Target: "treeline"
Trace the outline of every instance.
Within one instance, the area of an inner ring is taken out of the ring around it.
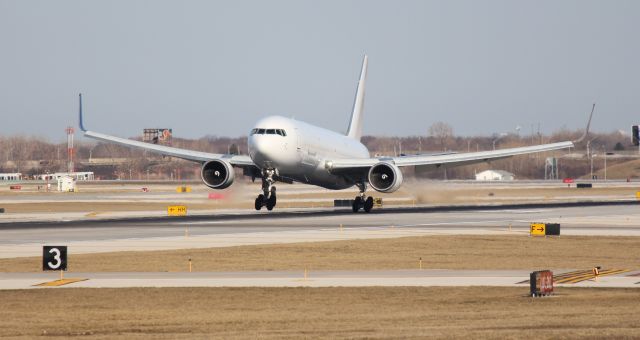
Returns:
[[[531,135],[504,134],[500,135],[467,137],[455,136],[450,126],[439,122],[431,126],[425,136],[394,137],[366,136],[361,139],[373,155],[386,155],[390,156],[440,152],[470,152],[524,146],[568,140],[574,140],[580,137],[581,131],[562,130],[550,135],[535,134]],[[109,179],[119,178],[124,179],[197,178],[199,169],[198,164],[163,157],[143,151],[111,144],[83,140],[75,144],[75,170],[80,171],[95,171],[98,177]],[[580,177],[588,173],[590,165],[585,142],[577,145],[576,149],[556,152],[520,156],[485,164],[480,164],[426,172],[417,168],[416,173],[420,176],[431,178],[466,179],[473,178],[474,173],[490,168],[504,170],[515,173],[518,178],[525,179],[544,178],[545,158],[550,157],[559,157],[568,153],[582,154],[586,157],[560,158],[560,177]],[[67,143],[51,143],[40,137],[11,136],[0,138],[0,172],[21,172],[27,176],[48,172],[67,171]],[[247,153],[247,137],[234,138],[211,136],[196,139],[173,138],[171,145],[175,147],[214,153]],[[630,137],[618,132],[591,134],[587,140],[592,140],[589,148],[592,153],[612,152],[637,151],[631,144]],[[412,169],[408,169],[407,173],[412,174]],[[100,163],[95,160],[107,160]]]

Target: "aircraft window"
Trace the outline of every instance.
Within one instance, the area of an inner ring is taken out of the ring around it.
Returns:
[[[251,133],[249,134],[253,135],[257,133],[258,129],[252,129]]]
[[[283,135],[282,132],[284,132],[280,129],[276,129],[276,132],[277,134],[282,136]]]
[[[267,129],[266,132],[268,134],[276,134],[275,129]]]
[[[258,129],[257,134],[264,134],[265,133],[265,129]]]
[[[281,130],[281,135],[284,136],[286,136],[287,135],[285,130],[281,129],[280,132]]]

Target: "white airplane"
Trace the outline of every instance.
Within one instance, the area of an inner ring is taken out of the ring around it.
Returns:
[[[79,125],[85,136],[102,141],[143,149],[169,156],[201,163],[201,175],[203,183],[212,189],[225,189],[233,183],[235,174],[234,168],[243,168],[243,175],[262,179],[262,192],[255,200],[255,209],[259,210],[264,206],[271,211],[276,205],[276,191],[275,182],[298,182],[335,190],[339,190],[357,186],[360,192],[353,202],[353,213],[362,209],[369,213],[373,206],[373,197],[364,195],[368,184],[376,191],[384,193],[394,192],[402,185],[403,175],[400,168],[410,166],[426,168],[437,168],[473,164],[525,154],[563,149],[573,147],[575,143],[571,141],[497,150],[465,153],[445,153],[392,157],[372,157],[366,146],[361,143],[365,86],[368,59],[365,54],[361,71],[350,122],[346,135],[281,116],[269,116],[258,121],[248,135],[248,155],[215,154],[147,143],[113,136],[88,130],[83,126],[82,95],[79,95]],[[584,136],[574,142],[582,141],[588,132],[593,109]]]

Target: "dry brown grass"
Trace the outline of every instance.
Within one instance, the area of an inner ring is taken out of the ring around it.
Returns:
[[[35,337],[43,335],[65,337],[90,335],[94,338],[304,338],[534,338],[607,338],[638,337],[640,326],[637,317],[640,313],[640,289],[600,289],[560,288],[554,297],[533,299],[526,297],[527,287],[510,288],[392,287],[368,287],[364,288],[172,288],[150,289],[61,289],[0,291],[0,337]]]
[[[591,268],[595,266],[635,269],[640,267],[640,237],[603,237],[563,236],[559,238],[531,238],[527,236],[427,236],[390,239],[377,239],[241,246],[218,248],[85,254],[75,255],[70,248],[69,269],[76,272],[129,271],[186,271],[188,267],[188,258],[192,258],[194,271],[301,270],[306,267],[315,270],[411,269],[418,267],[418,259],[422,257],[425,268],[444,269],[552,269]],[[41,257],[0,259],[0,272],[33,272],[41,270]]]

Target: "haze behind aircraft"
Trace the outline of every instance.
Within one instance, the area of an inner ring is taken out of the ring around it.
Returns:
[[[358,186],[360,193],[353,202],[353,211],[357,212],[361,209],[369,213],[373,206],[373,198],[365,195],[368,183],[377,192],[390,193],[399,189],[403,181],[401,167],[413,166],[429,169],[473,164],[525,154],[563,149],[573,147],[575,143],[570,141],[498,150],[466,153],[443,153],[393,157],[371,157],[367,147],[360,142],[362,132],[363,114],[368,58],[365,54],[362,66],[349,126],[346,135],[280,116],[269,116],[258,121],[248,136],[248,155],[215,154],[146,143],[87,130],[83,125],[82,94],[79,95],[79,125],[85,136],[102,141],[148,150],[161,154],[201,163],[201,175],[203,183],[212,189],[224,189],[233,184],[235,175],[234,167],[243,169],[243,175],[262,179],[262,192],[255,200],[255,210],[265,207],[271,211],[276,205],[276,191],[275,182],[298,182],[335,190]],[[575,142],[580,142],[587,135],[595,103],[583,136]]]

